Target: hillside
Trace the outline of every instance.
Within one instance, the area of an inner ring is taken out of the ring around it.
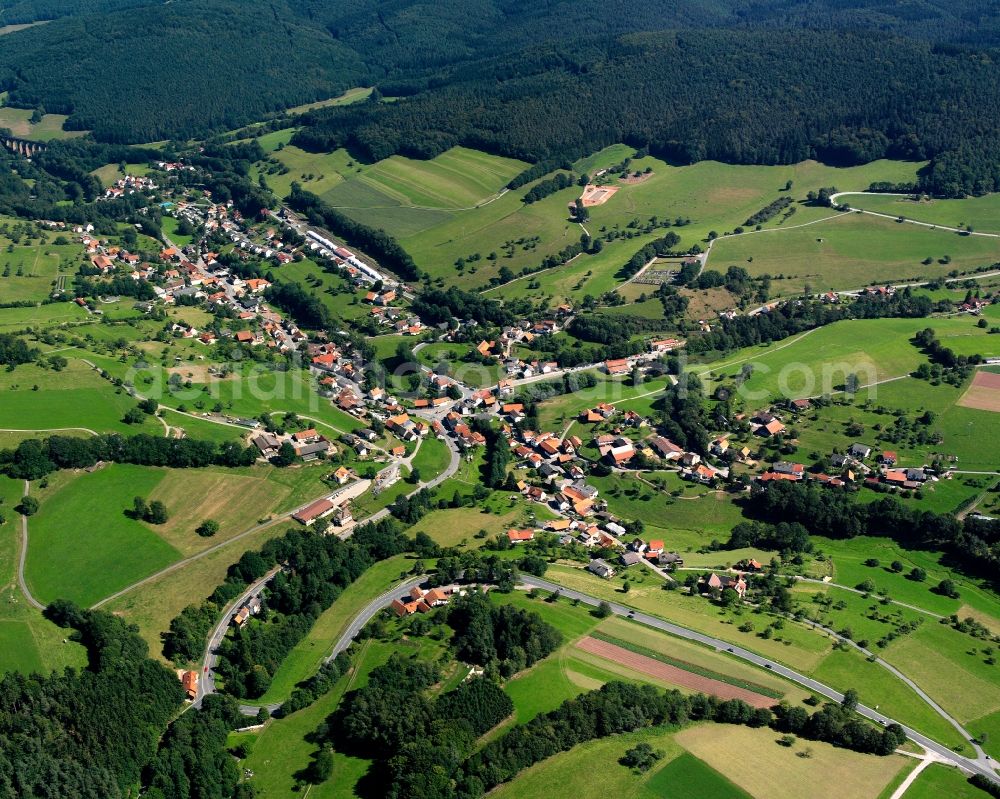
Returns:
[[[924,179],[926,187],[943,194],[990,191],[998,184],[991,156],[1000,149],[992,117],[1000,96],[992,65],[961,54],[946,55],[924,42],[865,34],[792,30],[784,31],[713,31],[649,33],[589,42],[585,48],[564,46],[503,58],[461,71],[451,82],[396,104],[370,104],[311,112],[292,143],[321,152],[343,145],[364,157],[378,160],[398,152],[428,158],[457,143],[529,161],[574,158],[622,140],[642,147],[680,164],[710,159],[733,163],[792,163],[812,157],[833,165],[859,164],[885,157],[913,160],[938,159]],[[788,52],[809,53],[808,57],[789,62]]]
[[[296,105],[332,97],[353,86],[377,86],[383,95],[412,97],[397,109],[316,112],[301,142],[324,148],[347,125],[364,124],[352,142],[373,157],[404,151],[402,140],[422,131],[410,150],[419,155],[439,153],[456,140],[518,157],[591,150],[616,140],[646,142],[667,156],[689,161],[707,157],[740,162],[789,163],[813,155],[836,162],[886,156],[922,158],[945,152],[962,152],[965,162],[992,153],[996,83],[989,59],[954,46],[992,46],[1000,37],[986,2],[854,3],[849,8],[823,1],[739,3],[729,0],[528,3],[503,0],[440,3],[309,0],[181,0],[147,5],[135,0],[92,0],[81,5],[54,0],[24,0],[0,6],[0,22],[54,21],[10,34],[0,55],[0,83],[12,105],[68,115],[67,129],[92,131],[99,140],[131,142],[206,136]],[[789,65],[788,52],[810,54]]]

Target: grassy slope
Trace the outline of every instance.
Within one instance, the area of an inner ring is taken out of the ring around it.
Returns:
[[[654,157],[634,161],[634,169],[653,168],[652,177],[637,185],[619,185],[619,193],[604,205],[592,208],[588,229],[625,229],[633,219],[688,217],[693,224],[678,229],[685,247],[700,241],[710,230],[727,231],[744,222],[747,217],[782,195],[781,189],[788,178],[794,181],[792,196],[804,196],[808,190],[833,183],[864,186],[883,175],[912,175],[916,166],[882,161],[851,170],[836,170],[811,162],[785,167],[746,167],[707,162],[685,167],[670,167]],[[458,216],[403,241],[418,261],[433,273],[466,285],[482,284],[505,264],[517,273],[522,266],[539,264],[543,256],[579,239],[580,229],[566,220],[566,204],[577,196],[579,189],[567,189],[529,206],[519,201],[529,187],[522,187],[494,204]],[[477,274],[456,278],[451,263],[458,257],[480,252],[484,257],[507,241],[538,235],[542,240],[538,247],[516,250],[513,258],[501,258],[492,268],[480,262]],[[617,270],[650,236],[612,242],[600,256],[579,258],[581,264],[593,262],[594,275],[606,275]],[[617,148],[606,157],[599,153],[580,167],[606,166],[629,154]],[[588,283],[586,290],[597,295],[596,284]]]
[[[57,114],[45,114],[38,123],[31,123],[32,110],[9,107],[1,107],[0,112],[0,127],[9,128],[14,136],[35,141],[47,141],[85,135],[86,131],[63,131],[63,125],[68,116]]]
[[[86,653],[80,645],[66,642],[66,632],[44,619],[40,612],[29,606],[19,589],[16,578],[16,566],[20,545],[20,519],[13,509],[20,500],[24,483],[0,476],[0,512],[7,520],[0,527],[0,674],[9,671],[46,673],[69,665],[82,667],[86,662]]]
[[[985,196],[960,199],[930,199],[917,202],[907,197],[895,197],[886,195],[846,196],[842,199],[853,207],[950,227],[969,227],[978,232],[1000,232],[1000,226],[997,221],[1000,210],[1000,195],[991,194]]]
[[[946,796],[952,799],[984,799],[988,794],[969,784],[964,775],[956,769],[940,764],[932,764],[920,774],[905,794],[908,799],[939,799]]]
[[[65,597],[87,606],[124,586],[167,565],[179,557],[178,551],[143,523],[124,516],[124,510],[131,508],[134,495],[148,497],[164,476],[164,472],[124,465],[111,465],[91,474],[65,475],[64,483],[42,494],[40,511],[30,520],[30,545],[26,567],[27,580],[34,594],[44,602]]]
[[[296,684],[314,674],[350,621],[371,599],[377,596],[411,568],[413,562],[404,556],[397,556],[376,564],[370,568],[356,581],[345,589],[333,604],[317,620],[309,632],[288,655],[275,675],[268,691],[257,701],[261,704],[281,702],[288,698]]]
[[[28,429],[41,429],[59,427],[87,427],[99,432],[145,432],[162,436],[162,426],[150,417],[140,425],[126,425],[120,421],[125,412],[135,406],[135,401],[124,392],[116,389],[79,360],[71,359],[68,367],[59,373],[32,365],[23,365],[10,372],[6,372],[0,386],[0,427]]]
[[[723,272],[730,265],[741,265],[753,276],[771,274],[773,295],[795,294],[808,285],[814,291],[852,289],[877,282],[893,283],[944,276],[951,270],[967,271],[1000,261],[1000,239],[960,236],[952,232],[927,228],[859,214],[848,213],[804,227],[764,233],[749,233],[720,240],[714,245],[709,261],[709,267]],[[952,259],[947,265],[937,262],[946,255]],[[921,263],[927,257],[935,261],[927,266]]]
[[[877,797],[882,789],[909,761],[902,756],[880,757],[849,752],[823,743],[801,740],[792,747],[783,747],[776,743],[774,734],[742,727],[713,727],[709,725],[699,725],[682,731],[676,737],[677,742],[753,796],[775,799],[790,799],[807,795],[816,799],[838,799],[842,797]],[[800,756],[807,748],[811,754],[808,758]]]

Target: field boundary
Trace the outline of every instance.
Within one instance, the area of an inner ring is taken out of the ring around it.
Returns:
[[[620,665],[646,676],[689,690],[714,696],[725,701],[735,699],[741,700],[756,708],[769,708],[776,704],[776,699],[712,678],[703,676],[655,658],[644,655],[588,635],[575,642],[574,646],[584,652]]]
[[[706,667],[699,666],[629,641],[609,635],[598,630],[594,630],[588,635],[598,640],[697,675],[766,696],[777,700],[782,698],[784,694],[776,690],[751,681],[745,680],[720,673]]]

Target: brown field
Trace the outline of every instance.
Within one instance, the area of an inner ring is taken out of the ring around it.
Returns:
[[[589,183],[584,189],[581,199],[584,207],[592,207],[602,205],[612,198],[618,190],[618,187],[608,186],[597,186]]]
[[[775,704],[775,699],[716,680],[698,675],[609,643],[587,636],[576,642],[575,646],[584,651],[626,666],[635,671],[686,689],[716,696],[722,699],[740,699],[755,707],[768,708]]]
[[[976,375],[970,387],[958,401],[956,405],[995,412],[1000,412],[1000,374],[979,370]]]
[[[848,799],[871,799],[887,795],[882,792],[902,770],[912,768],[913,760],[897,754],[884,757],[856,753],[819,742],[800,740],[791,747],[780,746],[776,741],[777,735],[769,730],[758,730],[734,725],[700,724],[683,730],[675,736],[676,742],[758,799]]]
[[[627,185],[638,185],[653,177],[655,173],[653,171],[648,173],[642,173],[637,176],[629,174],[625,177],[620,178],[620,182]]]
[[[233,372],[223,377],[209,372],[211,366],[206,364],[183,364],[185,365],[167,368],[168,375],[178,374],[183,380],[190,380],[194,383],[202,384],[227,380],[231,381],[236,379],[237,375]]]

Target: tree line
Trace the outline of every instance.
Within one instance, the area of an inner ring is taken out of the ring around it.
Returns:
[[[690,336],[686,342],[689,353],[723,352],[764,343],[782,340],[790,336],[845,319],[897,318],[920,318],[929,315],[937,306],[927,295],[914,294],[909,287],[888,298],[872,297],[863,294],[850,303],[829,304],[814,300],[783,303],[767,311],[751,315],[744,314],[720,320],[711,331]]]
[[[533,162],[572,160],[618,142],[632,143],[672,162],[690,163],[711,158],[729,163],[783,164],[815,158],[832,165],[860,164],[879,158],[932,161],[918,178],[921,190],[947,196],[994,191],[1000,184],[998,120],[981,109],[1000,109],[1000,87],[987,64],[930,43],[860,31],[738,30],[715,29],[589,39],[585,46],[567,41],[501,54],[443,74],[398,103],[356,105],[310,111],[292,142],[309,150],[326,151],[344,146],[374,162],[398,153],[426,159],[459,144]],[[714,114],[691,114],[707,97],[713,97]],[[734,51],[745,56],[736,62],[726,56]],[[807,54],[788,63],[788,52]],[[901,79],[906,83],[900,91],[890,88]],[[773,88],[765,94],[756,90],[762,84]],[[649,93],[651,84],[663,90]],[[856,109],[865,109],[863,122]]]
[[[171,439],[144,434],[125,436],[118,434],[104,434],[84,439],[56,435],[41,439],[25,439],[14,449],[0,450],[0,470],[16,479],[35,480],[60,469],[79,469],[91,467],[101,461],[176,468],[195,468],[213,465],[235,467],[252,465],[257,457],[255,451],[236,442],[220,443],[195,439]]]

